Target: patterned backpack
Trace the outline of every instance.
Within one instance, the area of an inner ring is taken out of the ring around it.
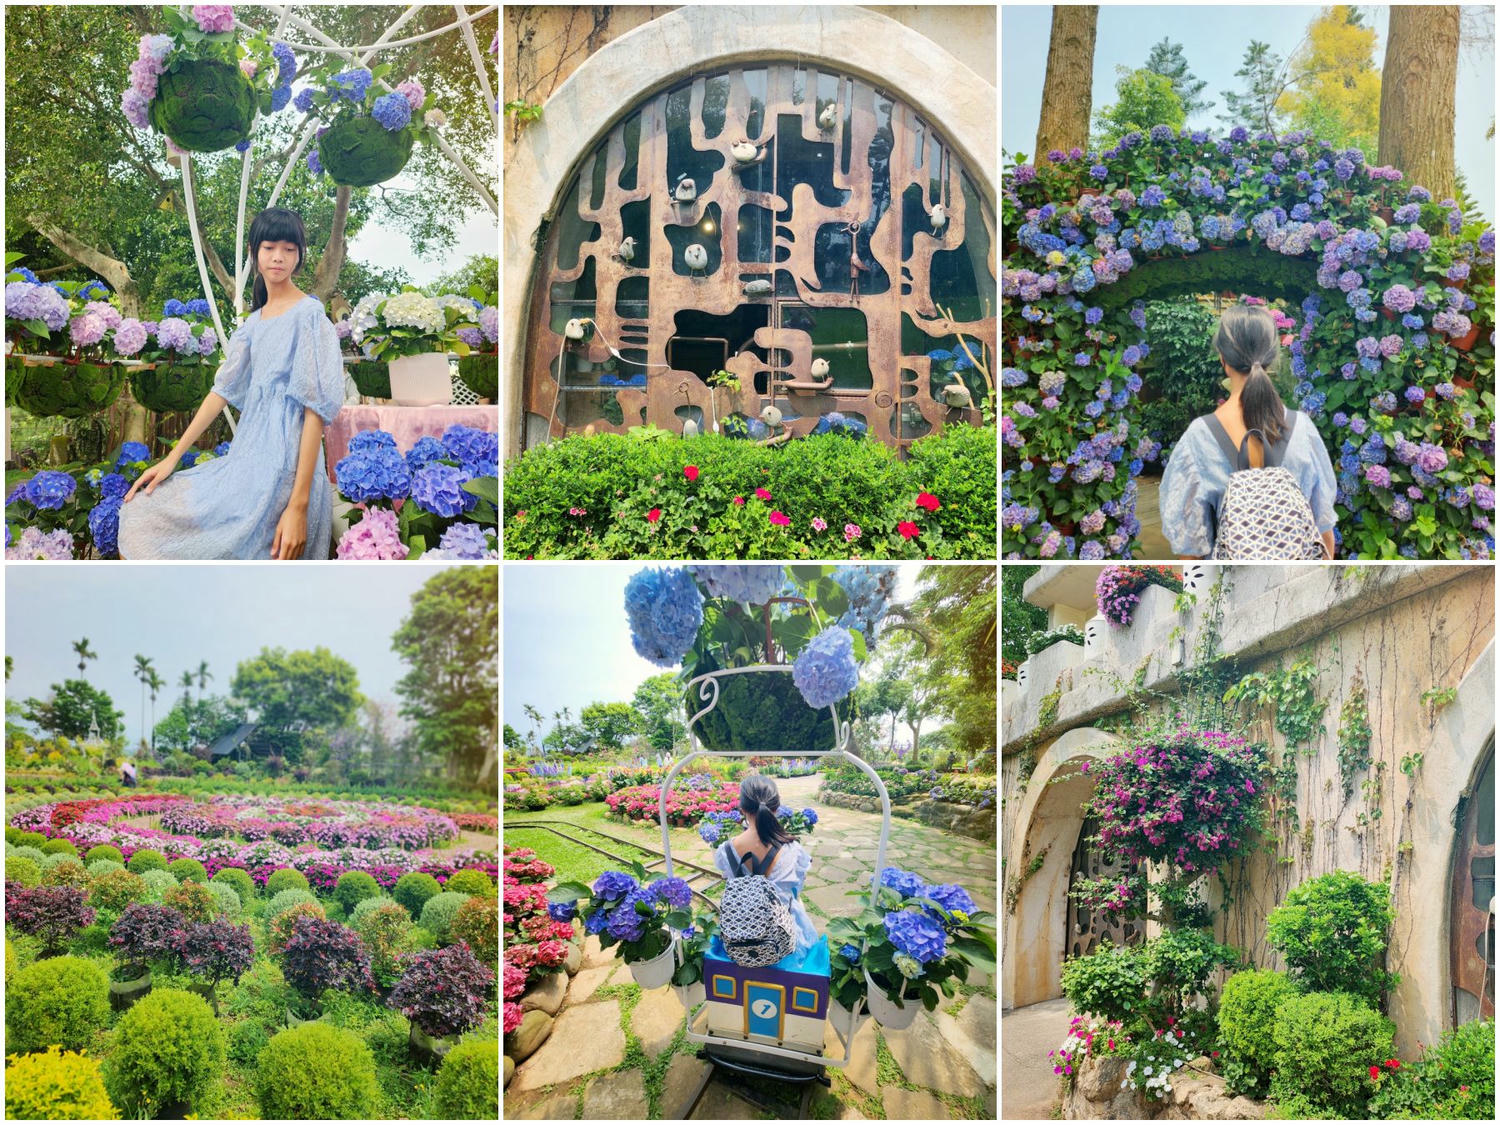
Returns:
[[[1216,513],[1216,535],[1212,558],[1220,560],[1321,560],[1325,558],[1324,544],[1309,502],[1294,478],[1281,464],[1299,414],[1286,410],[1286,423],[1280,440],[1272,445],[1258,429],[1248,431],[1237,450],[1220,421],[1212,415],[1205,416],[1208,425],[1231,464],[1229,483]],[[1263,468],[1252,468],[1248,453],[1250,435],[1259,437],[1264,453]]]
[[[759,864],[748,853],[743,862],[734,853],[731,845],[727,842],[722,846],[732,874],[726,884],[720,906],[719,923],[720,938],[730,959],[738,965],[755,968],[773,965],[792,952],[794,947],[794,925],[790,912],[777,896],[767,874],[772,868],[780,845],[773,846]]]

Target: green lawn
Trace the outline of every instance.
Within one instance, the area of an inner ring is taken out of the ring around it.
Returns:
[[[591,884],[604,871],[621,867],[617,861],[540,828],[527,828],[527,822],[539,820],[561,821],[640,843],[641,847],[610,843],[580,832],[579,836],[619,855],[643,861],[661,852],[660,828],[644,829],[608,816],[608,807],[602,802],[589,802],[576,806],[555,806],[539,811],[505,813],[504,844],[532,848],[541,860],[556,867],[556,882],[574,881]],[[693,829],[670,829],[673,856],[708,865],[705,846]]]

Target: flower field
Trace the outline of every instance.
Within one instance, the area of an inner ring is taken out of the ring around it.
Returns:
[[[6,834],[6,1116],[60,1119],[131,1117],[388,1119],[492,1119],[498,1115],[499,917],[497,817],[460,798],[447,802],[465,810],[281,789],[276,793],[147,792],[105,795],[61,791],[36,804],[36,792],[9,795]]]

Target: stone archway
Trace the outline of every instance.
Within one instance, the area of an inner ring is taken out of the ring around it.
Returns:
[[[1093,781],[1078,768],[1084,763],[1106,759],[1125,747],[1120,737],[1088,727],[1065,732],[1040,756],[1015,820],[1011,839],[1006,842],[1007,884],[1017,888],[1013,907],[1007,902],[1003,931],[1002,1004],[1004,1008],[1020,1007],[1061,996],[1060,971],[1073,852],[1083,820],[1083,805],[1093,792]],[[1040,856],[1036,869],[1027,873]]]
[[[863,76],[924,111],[976,178],[985,201],[993,209],[997,197],[993,170],[999,165],[994,126],[995,87],[967,68],[938,43],[871,9],[853,6],[820,8],[814,21],[795,8],[686,6],[672,11],[612,41],[589,58],[548,98],[543,119],[526,128],[505,171],[504,250],[510,282],[504,287],[503,394],[506,418],[505,459],[520,453],[527,321],[532,295],[534,245],[539,226],[552,215],[579,165],[631,106],[694,70],[731,63],[793,56],[812,66],[822,62],[852,75]]]

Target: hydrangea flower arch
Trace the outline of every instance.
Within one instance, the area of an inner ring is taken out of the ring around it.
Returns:
[[[1009,168],[1004,176],[1002,301],[1006,363],[1002,372],[1003,548],[1006,558],[1130,558],[1139,532],[1137,476],[1161,451],[1137,423],[1136,407],[1144,380],[1135,370],[1147,356],[1145,298],[1228,290],[1295,303],[1301,314],[1284,336],[1296,382],[1294,405],[1317,424],[1338,470],[1336,539],[1344,557],[1485,557],[1493,555],[1493,314],[1494,230],[1465,226],[1457,203],[1402,184],[1401,171],[1369,165],[1358,149],[1340,150],[1300,132],[1277,137],[1236,128],[1225,138],[1157,125],[1149,133],[1131,132],[1102,156],[1075,150]]]

